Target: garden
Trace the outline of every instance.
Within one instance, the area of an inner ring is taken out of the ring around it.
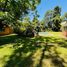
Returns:
[[[0,67],[67,67],[67,13],[64,9],[62,11],[61,8],[59,5],[61,2],[62,5],[62,2],[61,0],[57,1],[58,2],[60,2],[57,7],[57,3],[56,5],[48,5],[49,1],[48,0],[46,7],[45,5],[47,0],[0,0]],[[42,5],[42,10],[40,9],[41,7]],[[50,6],[52,7],[48,8],[48,6]],[[63,8],[63,4],[62,6],[61,4],[62,8]],[[46,10],[44,13],[44,9]],[[50,2],[51,3],[53,3],[54,2]],[[55,1],[54,4],[55,3],[56,3]],[[47,9],[51,9],[49,10]],[[63,12],[64,11],[66,12]]]

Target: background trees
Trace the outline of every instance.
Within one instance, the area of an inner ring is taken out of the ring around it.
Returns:
[[[53,10],[48,10],[45,14],[45,15],[44,19],[45,17],[44,21],[47,23],[45,24],[48,28],[52,28],[52,22],[53,14]]]
[[[61,14],[61,8],[58,6],[57,6],[52,10],[48,10],[45,14],[44,19],[45,25],[49,28],[50,28],[54,31],[60,31],[61,24],[60,26],[61,20],[61,16],[60,18]]]
[[[67,20],[67,11],[66,13],[64,13],[63,17],[62,15],[62,20]]]
[[[67,11],[64,15],[67,20]]]
[[[53,20],[53,30],[56,31],[60,31],[60,26],[61,28],[60,22],[61,24],[61,17],[60,19],[61,13],[61,8],[58,6],[57,5],[54,9],[53,17],[52,22]]]
[[[29,18],[23,18],[28,15],[30,15],[28,14],[32,11],[33,12],[34,10],[35,14],[31,24],[34,28],[35,27],[39,24],[37,23],[41,21],[38,20],[38,18],[39,16],[36,10],[35,10],[37,5],[40,3],[40,0],[0,0],[0,25],[3,20],[4,22],[5,23],[9,25],[10,24],[15,26],[18,25],[18,21],[16,20],[24,20],[25,19],[24,23],[25,22],[29,22],[30,23],[31,22]],[[56,6],[53,10],[49,10],[45,13],[44,20],[40,22],[42,22],[41,24],[41,28],[43,25],[43,29],[45,24],[46,26],[54,31],[60,31],[61,24],[60,26],[60,24],[62,19],[61,16],[61,8],[58,6]],[[66,20],[67,16],[67,13],[65,13],[63,20],[65,18]]]

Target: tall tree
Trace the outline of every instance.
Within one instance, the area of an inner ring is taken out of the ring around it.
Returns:
[[[57,5],[54,9],[53,17],[56,17],[57,15],[61,16],[61,8],[58,6]]]
[[[58,6],[57,5],[54,9],[53,18],[53,30],[56,31],[60,31],[60,26],[61,28],[60,22],[61,24],[61,17],[60,19],[61,13],[61,8]]]
[[[39,19],[39,15],[37,11],[37,9],[34,13],[33,17],[32,24],[34,27],[35,28],[38,24],[39,22],[38,17]]]
[[[53,16],[53,10],[48,10],[45,14],[44,21],[46,24],[44,25],[46,25],[50,28],[51,28],[51,24]]]

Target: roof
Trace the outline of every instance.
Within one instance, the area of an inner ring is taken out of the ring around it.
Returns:
[[[63,26],[67,26],[67,21],[64,21],[60,24]]]

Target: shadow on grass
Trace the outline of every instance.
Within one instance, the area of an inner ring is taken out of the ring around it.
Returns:
[[[51,59],[51,63],[53,64],[50,67],[65,67],[65,65],[64,64],[67,64],[67,62],[65,62],[65,60],[59,56],[59,54],[57,52],[54,51],[54,54],[51,53],[50,51],[50,48],[52,47],[48,46],[46,47],[47,49],[45,49],[45,46],[44,49],[42,50],[42,55],[41,55],[41,58],[38,65],[37,65],[37,67],[42,67],[43,64],[43,59],[48,59],[47,65],[49,63],[49,59]],[[49,53],[48,55],[45,54],[47,50]],[[44,66],[47,67],[44,65]],[[55,49],[56,49],[56,48]],[[49,65],[48,66],[49,66]],[[53,65],[53,66],[52,66]]]
[[[66,48],[67,48],[67,39],[60,38],[50,37],[41,37],[37,38],[37,36],[34,40],[34,42],[38,40],[38,41],[43,42],[45,41],[49,43],[55,43],[60,44],[58,45]],[[19,36],[15,35],[11,35],[11,36],[0,37],[0,46],[6,44],[12,43],[16,43],[16,40],[21,38],[24,39],[25,39],[23,36],[23,38]]]
[[[36,66],[38,67],[42,67],[44,57],[46,60],[46,58],[49,59],[49,57],[52,61],[52,64],[57,67],[65,67],[64,64],[64,63],[67,64],[67,62],[65,62],[63,58],[59,57],[58,53],[55,52],[55,50],[54,50],[54,54],[55,55],[51,54],[50,49],[51,47],[55,47],[57,46],[53,45],[51,43],[55,44],[53,43],[58,44],[58,46],[64,47],[67,48],[67,40],[66,40],[62,38],[63,39],[59,38],[60,39],[56,38],[52,37],[53,38],[49,37],[45,37],[46,41],[46,45],[45,43],[46,46],[44,46],[44,50],[43,48],[41,58],[38,65]],[[50,54],[46,56],[45,53],[47,50],[49,53]],[[47,44],[51,44],[52,45],[49,45]],[[57,48],[53,48],[55,49]],[[60,45],[60,43],[61,43],[61,44]],[[48,63],[49,63],[49,62],[48,61]]]
[[[12,36],[8,36],[0,37],[0,46],[5,44],[14,43],[15,41],[18,37],[17,35],[10,35]]]
[[[4,66],[5,67],[34,67],[32,66],[33,64],[32,55],[35,53],[38,48],[41,48],[41,46],[36,46],[36,42],[41,41],[43,41],[43,38],[42,37],[32,38],[27,38],[19,37],[21,38],[17,38],[15,41],[15,45],[13,45],[14,51],[14,52],[9,58],[9,59]]]
[[[53,62],[54,66],[59,67],[65,67],[64,63],[66,63],[67,64],[64,60],[64,59],[60,57],[58,53],[55,51],[56,49],[55,47],[54,51],[56,52],[53,54],[50,53],[50,57],[52,61],[52,64]]]
[[[67,39],[61,38],[49,37],[48,37],[43,38],[47,40],[45,41],[50,44],[50,43],[55,44],[53,43],[57,44],[59,44],[57,45],[63,47],[67,48]]]
[[[60,43],[62,44],[58,46],[62,46],[66,45],[67,46],[66,42],[67,44],[67,40],[54,38],[55,37],[36,37],[32,38],[26,37],[27,38],[16,36],[18,35],[13,35],[15,36],[0,37],[0,45],[9,44],[10,43],[14,43],[13,48],[14,48],[14,52],[13,53],[9,58],[9,59],[4,66],[5,67],[34,67],[32,66],[33,64],[32,55],[35,53],[38,48],[41,48],[41,42],[48,43],[55,43],[60,44]],[[64,62],[57,59],[58,58],[60,57],[58,56],[52,56],[50,55],[52,59],[53,63],[59,67],[60,66],[56,64],[61,64],[62,66],[60,67],[64,67],[65,66],[61,63]],[[44,56],[44,52],[50,49],[50,45],[48,49],[45,49],[45,46],[43,50],[42,49],[42,54],[39,62],[38,67],[42,67],[42,59],[43,61],[45,54]],[[39,41],[39,46],[38,44]]]

